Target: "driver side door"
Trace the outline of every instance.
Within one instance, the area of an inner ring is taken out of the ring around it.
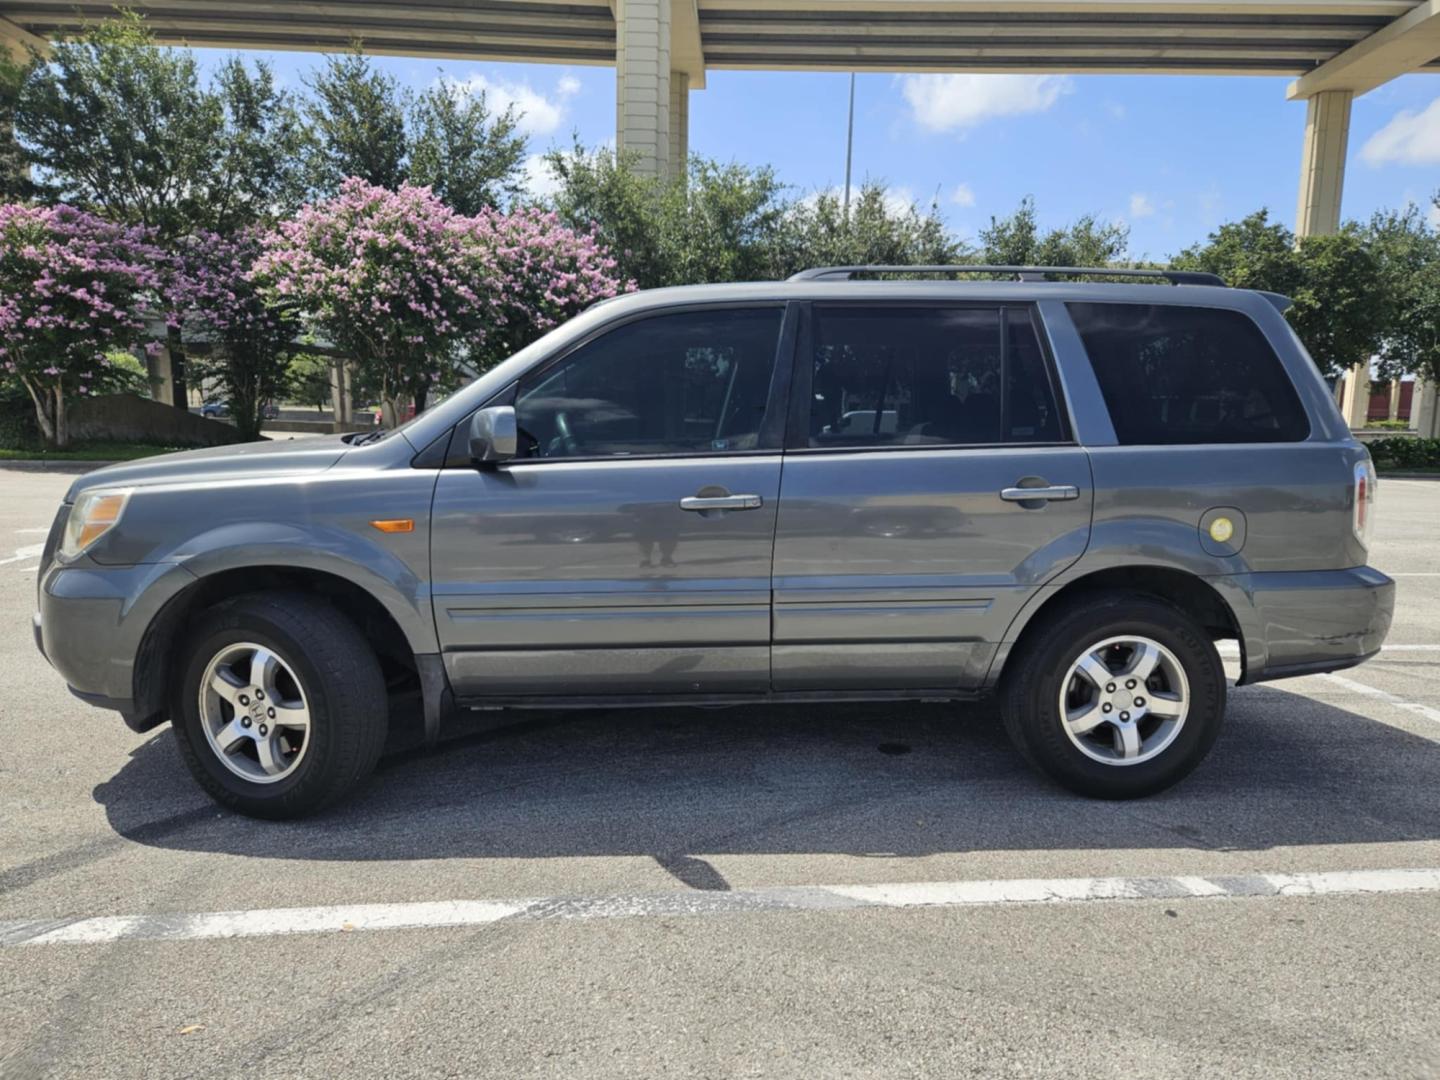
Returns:
[[[770,577],[779,490],[789,348],[784,305],[711,306],[646,314],[604,331],[521,380],[513,390],[521,456],[496,467],[447,467],[438,479],[432,516],[433,602],[447,672],[458,698],[516,696],[583,697],[625,694],[768,691],[770,678]]]

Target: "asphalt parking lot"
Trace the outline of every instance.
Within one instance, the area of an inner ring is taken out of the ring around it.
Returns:
[[[527,715],[513,728],[466,731],[436,752],[393,755],[357,799],[307,823],[267,824],[217,812],[186,775],[167,727],[141,736],[73,699],[33,648],[29,626],[41,541],[69,476],[0,469],[0,1077],[687,1076],[1440,1076],[1440,481],[1382,480],[1373,563],[1399,581],[1397,618],[1385,653],[1358,670],[1233,690],[1226,729],[1208,762],[1180,788],[1140,803],[1089,803],[1048,786],[1023,767],[986,711],[931,705]]]

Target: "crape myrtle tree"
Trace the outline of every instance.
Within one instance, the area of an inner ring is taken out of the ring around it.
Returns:
[[[68,445],[67,404],[92,392],[109,376],[114,352],[137,344],[146,329],[145,313],[157,302],[166,260],[147,229],[111,223],[71,207],[35,208],[12,203],[0,206],[0,369],[19,380],[32,400],[39,429],[47,445],[60,449]]]
[[[422,409],[431,386],[453,384],[462,361],[482,369],[598,299],[613,295],[626,285],[614,272],[614,261],[591,236],[564,227],[553,215],[530,209],[508,216],[490,210],[471,218],[453,212],[427,189],[403,186],[396,193],[350,178],[335,198],[306,207],[292,220],[281,223],[265,239],[251,276],[271,303],[291,305],[313,330],[358,360],[361,379],[379,388],[385,424],[394,425],[400,401],[411,400]]]
[[[208,339],[214,351],[209,355],[191,357],[193,372],[218,384],[229,400],[231,419],[245,440],[259,439],[263,406],[287,388],[287,365],[299,325],[292,308],[268,303],[249,275],[261,251],[261,232],[253,227],[229,235],[203,231],[183,240],[174,254],[177,270],[167,281],[168,305],[172,318],[192,338]]]
[[[208,84],[202,84],[197,63],[188,51],[157,47],[140,17],[126,12],[119,17],[94,24],[77,39],[56,42],[48,59],[35,57],[15,95],[15,129],[27,163],[43,181],[43,195],[125,224],[146,227],[160,246],[169,247],[196,231],[231,232],[299,205],[303,127],[292,98],[277,86],[268,66],[227,59]],[[169,332],[177,406],[185,407],[183,354],[178,326]]]
[[[488,286],[496,274],[488,252],[473,241],[471,221],[440,203],[427,189],[404,186],[393,192],[353,177],[343,183],[336,197],[304,207],[294,218],[280,223],[265,238],[252,277],[269,302],[292,307],[314,331],[354,357],[364,376],[379,388],[385,424],[393,427],[401,400],[412,399],[422,406],[430,387],[451,374],[466,342],[481,340],[500,303]]]
[[[508,214],[483,209],[472,221],[472,238],[485,251],[496,278],[488,284],[497,299],[483,337],[473,340],[465,361],[478,372],[486,370],[597,301],[634,289],[634,282],[618,278],[616,259],[601,245],[593,232],[568,229],[555,213],[527,207]]]

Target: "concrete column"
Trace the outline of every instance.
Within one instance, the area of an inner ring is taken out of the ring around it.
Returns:
[[[669,141],[670,162],[669,169],[672,179],[684,180],[688,172],[688,123],[689,77],[687,73],[672,71],[670,75]]]
[[[1430,381],[1422,382],[1418,381],[1412,399],[1412,409],[1409,429],[1416,431],[1423,438],[1440,438],[1440,386]]]
[[[346,360],[338,359],[331,362],[331,392],[333,417],[337,425],[352,423],[353,407],[350,394],[351,389]]]
[[[1308,99],[1297,210],[1296,234],[1301,237],[1334,233],[1339,228],[1352,96],[1351,91],[1337,90],[1319,93]]]
[[[1401,380],[1397,377],[1391,379],[1388,388],[1388,411],[1387,418],[1392,421],[1397,420],[1399,411],[1401,391]]]
[[[1345,373],[1344,388],[1340,405],[1341,412],[1347,423],[1352,429],[1360,429],[1364,427],[1367,420],[1370,386],[1368,364],[1355,366]]]
[[[670,169],[670,42],[671,0],[615,0],[617,30],[617,146],[631,161],[641,175],[665,177]]]
[[[155,401],[167,404],[174,403],[175,391],[170,354],[168,348],[154,351],[145,351],[144,357],[151,398]]]

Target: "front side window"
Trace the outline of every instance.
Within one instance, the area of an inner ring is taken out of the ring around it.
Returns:
[[[775,362],[783,312],[780,307],[686,312],[655,316],[628,323],[583,346],[519,387],[515,404],[523,458],[549,458],[738,452],[758,448]]]
[[[1012,442],[1054,442],[1063,438],[1058,409],[1044,359],[1026,311],[968,307],[884,307],[816,305],[814,317],[811,398],[807,445],[813,448],[875,446],[973,445]]]
[[[1067,308],[1084,344],[1121,445],[1180,445],[1302,441],[1309,435],[1309,421],[1281,361],[1252,320],[1238,311],[1174,305],[1071,303]]]

